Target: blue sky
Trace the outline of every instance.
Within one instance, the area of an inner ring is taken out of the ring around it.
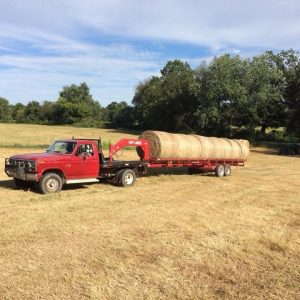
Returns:
[[[176,58],[188,61],[193,68],[203,61],[225,53],[238,54],[242,56],[252,56],[267,50],[277,51],[292,48],[300,51],[300,0],[254,0],[250,1],[226,0],[187,0],[183,1],[173,0],[122,0],[0,0],[0,96],[7,98],[12,103],[21,102],[26,103],[32,100],[56,100],[59,92],[64,85],[85,82],[89,85],[94,98],[104,106],[113,101],[131,101],[137,84],[145,79],[157,74],[167,61]]]

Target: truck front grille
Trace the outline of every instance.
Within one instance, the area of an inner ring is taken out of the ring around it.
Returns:
[[[10,165],[17,167],[26,168],[30,168],[34,167],[34,163],[31,161],[24,160],[10,159]]]

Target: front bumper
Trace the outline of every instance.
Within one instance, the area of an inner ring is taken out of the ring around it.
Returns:
[[[30,172],[24,168],[20,167],[11,166],[9,165],[5,165],[5,172],[8,176],[26,181],[37,181],[38,179],[38,174],[33,172]]]

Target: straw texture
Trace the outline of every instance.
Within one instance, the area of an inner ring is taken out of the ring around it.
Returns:
[[[175,134],[159,131],[144,131],[139,137],[139,139],[148,140],[150,145],[150,159],[203,159],[207,158],[216,159],[241,159],[245,160],[249,155],[249,142],[246,140],[239,140],[211,137],[207,137],[196,135]],[[140,157],[143,157],[142,150],[137,147],[137,151]]]

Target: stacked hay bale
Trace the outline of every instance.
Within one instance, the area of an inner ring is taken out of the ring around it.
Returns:
[[[139,137],[139,139],[148,140],[150,145],[150,158],[153,159],[224,159],[235,159],[246,160],[249,155],[249,142],[246,140],[241,140],[201,136],[197,135],[174,134],[158,131],[144,131]],[[137,150],[140,157],[143,157],[142,150],[138,148]]]

